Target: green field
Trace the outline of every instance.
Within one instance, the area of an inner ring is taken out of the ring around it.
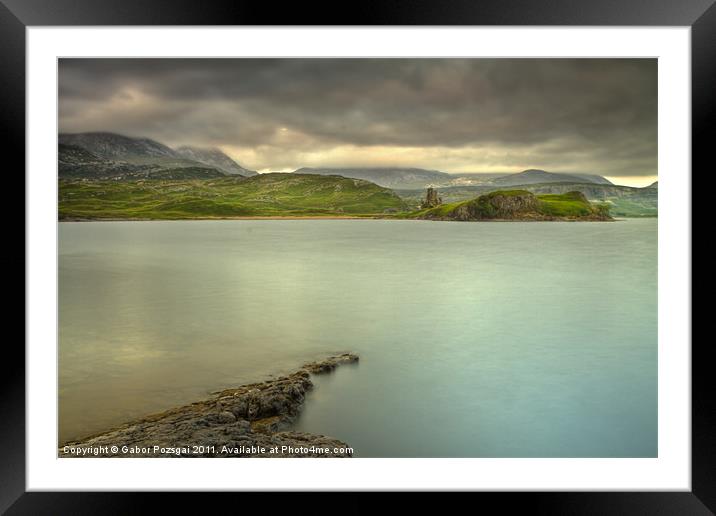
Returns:
[[[115,181],[60,180],[59,185],[59,219],[167,219],[222,218],[249,216],[366,216],[400,212],[407,209],[404,201],[389,189],[361,180],[332,176],[275,173],[242,178],[229,177],[216,179]]]
[[[322,175],[273,173],[248,177],[228,177],[205,179],[152,179],[127,181],[117,180],[59,180],[59,220],[148,219],[160,220],[247,217],[364,216],[369,217],[462,220],[517,219],[531,220],[608,218],[609,203],[590,203],[581,192],[537,195],[522,189],[494,191],[466,201],[448,203],[429,209],[410,211],[410,206],[393,191],[364,180]]]
[[[540,212],[546,215],[560,217],[581,217],[591,215],[597,209],[594,204],[589,203],[581,193],[577,192],[571,192],[563,194],[552,194],[538,195],[539,205]]]

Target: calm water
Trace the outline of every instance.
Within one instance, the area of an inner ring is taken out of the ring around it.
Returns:
[[[359,365],[342,367],[333,375],[317,378],[296,428],[337,437],[354,446],[357,456],[419,457],[656,456],[657,448],[657,220],[647,219],[604,223],[468,223],[362,220],[295,220],[62,223],[59,230],[60,330],[60,441],[79,437],[151,412],[204,397],[208,392],[291,371],[306,361],[341,351],[355,351],[362,357]]]

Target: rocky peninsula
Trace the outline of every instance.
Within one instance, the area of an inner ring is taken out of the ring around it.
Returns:
[[[607,204],[593,204],[580,191],[571,191],[564,194],[554,194],[536,195],[526,190],[501,190],[488,193],[471,200],[447,204],[442,204],[434,189],[429,188],[421,211],[411,213],[409,218],[450,221],[612,221]]]
[[[66,443],[58,449],[58,457],[65,457],[351,457],[353,452],[348,444],[332,437],[286,430],[299,414],[307,393],[313,386],[311,375],[329,373],[342,364],[358,362],[359,357],[352,353],[345,353],[309,363],[294,373],[265,381],[216,392],[210,398],[139,419],[98,435]]]

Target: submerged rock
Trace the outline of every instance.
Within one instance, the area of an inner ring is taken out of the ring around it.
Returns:
[[[338,355],[319,362],[312,362],[304,365],[304,369],[308,370],[310,373],[317,374],[333,371],[339,364],[352,363],[356,362],[360,359],[357,355],[350,353],[343,353],[345,354]]]
[[[318,457],[351,457],[353,452],[345,442],[322,435],[285,431],[298,415],[306,394],[313,386],[310,374],[321,374],[333,371],[338,365],[357,362],[358,356],[350,352],[308,363],[299,370],[289,375],[214,393],[214,397],[143,418],[110,431],[81,440],[69,442],[59,449],[58,457]]]

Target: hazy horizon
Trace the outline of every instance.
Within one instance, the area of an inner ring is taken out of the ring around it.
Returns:
[[[506,171],[474,171],[456,172],[434,169],[426,169],[417,165],[413,166],[385,164],[381,166],[345,165],[335,165],[327,166],[315,165],[311,167],[299,166],[292,168],[277,170],[257,170],[257,174],[284,173],[292,173],[302,168],[317,168],[346,169],[354,168],[365,169],[416,168],[414,169],[433,170],[457,176],[472,176],[487,175],[494,177],[519,173],[536,167],[529,167],[525,169]],[[657,176],[628,176],[618,177],[602,176],[609,180],[613,183],[618,185],[638,187],[648,186],[659,180]],[[563,171],[559,170],[549,169],[545,172],[568,174],[590,174],[587,172],[568,170]],[[195,146],[207,149],[217,149],[234,159],[227,151],[219,146],[213,147],[208,147]],[[136,139],[147,138],[145,136],[114,133],[118,135]],[[83,134],[81,133],[67,133],[70,134]],[[107,131],[95,131],[99,133]]]
[[[453,173],[513,173],[532,168],[553,172],[599,174],[618,184],[645,186],[657,180],[657,61],[653,59],[430,59],[74,59],[59,60],[59,128],[61,132],[109,132],[150,138],[173,147],[185,145],[219,148],[242,166],[262,173],[294,170],[303,167],[414,167]]]
[[[639,187],[648,186],[658,181],[658,176],[610,176],[602,175],[607,179],[616,185]],[[518,173],[535,168],[529,167],[526,169],[514,170],[510,171],[490,172],[483,171],[479,172],[470,171],[468,172],[451,172],[443,170],[436,170],[457,176],[472,175],[485,175],[494,176],[502,174],[506,175]],[[294,169],[278,170],[270,170],[256,171],[260,174],[273,173],[293,173],[302,166]],[[589,172],[573,171],[561,171],[547,168],[547,172],[570,174],[589,174]],[[373,167],[376,168],[424,168],[419,166],[411,167],[385,165],[382,167]],[[337,166],[323,167],[318,166],[310,168],[373,168],[371,167],[359,167]]]

